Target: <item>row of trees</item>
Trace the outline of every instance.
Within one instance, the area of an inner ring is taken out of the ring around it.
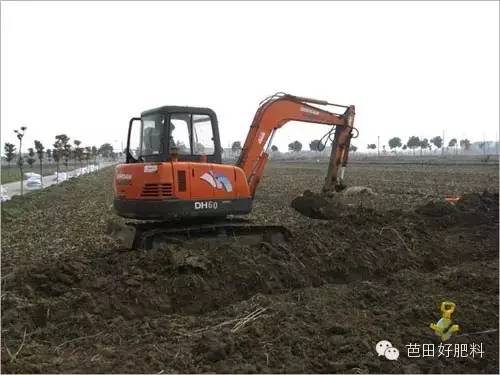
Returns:
[[[241,143],[240,141],[236,141],[232,143],[231,149],[234,154],[236,154],[240,153],[242,149]],[[298,141],[296,141],[289,144],[289,150],[292,151],[300,151],[302,148],[302,144]],[[271,151],[274,152],[280,151],[276,145],[272,145],[271,147]]]
[[[325,147],[320,140],[314,140],[310,142],[309,147],[311,151],[318,151],[318,152],[322,151]],[[292,152],[300,152],[303,147],[302,143],[296,140],[297,141],[291,142],[288,146],[288,150]],[[232,145],[231,149],[233,153],[239,153],[242,149],[241,142],[235,141]],[[271,151],[274,152],[280,151],[276,145],[271,145]],[[350,151],[356,151],[357,147],[353,145],[350,146]]]
[[[98,148],[95,146],[87,146],[83,147],[81,141],[76,139],[71,143],[71,139],[65,134],[60,134],[55,136],[55,141],[51,149],[47,148],[47,150],[40,140],[34,140],[34,147],[29,147],[27,155],[23,155],[22,148],[22,140],[28,127],[23,126],[19,129],[14,131],[19,141],[19,149],[16,153],[16,145],[6,142],[4,145],[4,153],[9,169],[13,160],[17,158],[17,164],[20,170],[22,182],[23,171],[23,167],[25,162],[32,168],[38,158],[40,169],[40,176],[43,177],[43,160],[45,159],[50,163],[53,161],[56,165],[56,171],[59,175],[60,162],[63,162],[67,170],[70,159],[76,163],[79,162],[81,168],[84,162],[88,165],[92,158],[95,162],[98,155],[108,158],[114,156],[113,146],[107,142]],[[22,192],[22,183],[21,184],[21,194]]]
[[[438,136],[431,138],[430,140],[426,138],[421,139],[417,136],[411,136],[405,144],[403,144],[401,138],[397,137],[390,138],[388,142],[389,148],[395,152],[400,148],[403,150],[407,150],[408,149],[412,150],[414,155],[416,149],[420,149],[420,153],[422,154],[423,150],[431,150],[433,146],[437,149],[442,149],[444,145],[442,137]],[[460,145],[460,149],[469,150],[471,146],[471,142],[467,139],[463,139],[458,142],[456,138],[452,138],[448,143],[448,147],[457,150],[457,146]],[[366,148],[374,150],[377,148],[377,144],[368,144]],[[383,145],[383,149],[385,152],[385,145]],[[485,143],[483,141],[483,148]]]
[[[422,154],[423,150],[431,150],[433,146],[437,149],[441,149],[443,146],[443,137],[437,136],[430,139],[425,138],[421,139],[417,136],[410,136],[406,144],[403,144],[401,138],[395,137],[389,139],[388,144],[389,148],[395,152],[399,149],[405,150],[410,149],[414,154],[416,149],[420,149],[420,153]],[[459,141],[455,138],[452,138],[448,143],[448,147],[457,150],[458,146],[465,151],[469,150],[471,146],[471,142],[467,139],[463,139]],[[320,140],[312,140],[309,144],[309,149],[312,151],[322,151],[325,147]],[[301,151],[303,147],[302,143],[298,141],[293,141],[288,146],[288,151],[297,152]],[[241,142],[235,141],[231,146],[233,153],[238,153],[242,151]],[[367,145],[368,150],[373,150],[377,149],[377,145],[373,143]],[[352,144],[349,151],[356,152],[358,148]],[[274,144],[270,149],[274,152],[278,151],[278,149]],[[484,148],[485,142],[481,142],[478,147]],[[384,144],[382,147],[385,152],[386,147]]]

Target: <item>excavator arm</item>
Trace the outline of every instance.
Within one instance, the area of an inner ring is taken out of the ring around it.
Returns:
[[[290,121],[297,121],[335,126],[335,132],[327,175],[323,189],[325,193],[342,190],[344,186],[343,182],[344,170],[348,160],[348,152],[354,128],[353,123],[355,112],[355,107],[332,104],[326,101],[294,96],[287,94],[276,94],[263,101],[256,113],[252,123],[237,164],[245,173],[252,197],[254,196],[268,158],[273,137],[276,131]],[[333,113],[313,105],[330,106],[345,108],[345,112],[341,114]]]

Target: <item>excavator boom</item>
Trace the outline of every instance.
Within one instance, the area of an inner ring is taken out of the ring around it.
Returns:
[[[245,172],[252,197],[254,196],[268,158],[273,137],[276,131],[290,121],[297,121],[336,126],[328,170],[323,189],[324,192],[343,189],[343,172],[348,160],[348,152],[350,141],[353,136],[353,124],[355,112],[355,107],[332,104],[327,101],[294,96],[287,94],[277,94],[262,102],[256,113],[252,123],[237,164]],[[346,109],[342,114],[333,113],[321,108],[311,105],[333,106]]]

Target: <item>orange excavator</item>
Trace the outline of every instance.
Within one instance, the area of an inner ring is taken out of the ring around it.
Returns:
[[[278,93],[261,102],[252,123],[236,165],[223,164],[217,117],[211,109],[194,107],[166,106],[143,112],[140,117],[132,118],[129,125],[125,164],[116,165],[114,183],[114,208],[119,216],[142,221],[128,223],[114,235],[122,240],[129,247],[150,247],[154,238],[163,237],[168,238],[183,233],[189,238],[196,234],[230,229],[234,232],[275,231],[284,230],[278,226],[257,226],[232,216],[248,214],[251,210],[254,197],[265,167],[275,132],[289,121],[297,121],[327,125],[332,127],[325,136],[332,140],[331,156],[323,189],[324,193],[339,191],[345,187],[343,181],[350,143],[356,129],[353,126],[355,107],[339,105],[325,101]],[[323,107],[334,107],[343,109],[341,114],[328,111]]]

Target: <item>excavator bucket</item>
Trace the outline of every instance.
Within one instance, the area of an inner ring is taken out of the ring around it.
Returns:
[[[377,194],[370,188],[366,186],[351,186],[341,191],[334,194],[327,194],[323,193],[319,194],[307,190],[300,196],[296,198],[291,202],[291,206],[297,211],[303,215],[314,219],[333,220],[337,219],[349,212],[349,207],[362,204],[368,204]]]
[[[330,220],[338,218],[342,208],[340,204],[336,203],[323,194],[319,194],[306,190],[302,195],[292,200],[291,205],[296,211],[307,217],[314,219]]]

